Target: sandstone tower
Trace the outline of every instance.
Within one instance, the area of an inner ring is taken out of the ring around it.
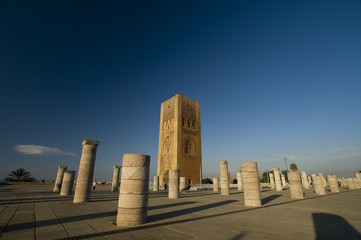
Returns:
[[[179,177],[185,177],[188,184],[199,184],[200,182],[202,162],[201,153],[201,134],[200,111],[200,104],[199,102],[184,96],[177,94],[161,104],[159,141],[158,162],[158,169],[157,174],[159,177],[159,183],[169,182],[169,169],[179,169]]]

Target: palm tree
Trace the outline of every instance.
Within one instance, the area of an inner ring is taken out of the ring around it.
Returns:
[[[290,165],[290,169],[293,171],[297,171],[298,169],[297,165],[295,163],[291,163]]]
[[[36,180],[30,175],[31,173],[23,168],[19,168],[15,170],[10,172],[8,176],[4,179],[5,181],[20,182],[32,182]]]

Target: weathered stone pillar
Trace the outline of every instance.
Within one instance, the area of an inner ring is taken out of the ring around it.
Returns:
[[[348,178],[346,179],[348,184],[349,190],[355,190],[355,186],[354,183],[353,178]]]
[[[312,182],[312,180],[311,176],[307,176],[309,185],[310,186]]]
[[[338,186],[337,182],[337,178],[333,176],[328,176],[328,178],[327,178],[331,192],[338,193],[336,192],[340,192]]]
[[[285,181],[285,176],[282,174],[281,173],[282,186],[285,187],[287,186],[286,179]]]
[[[154,176],[154,178],[153,191],[155,192],[159,191],[159,176]]]
[[[119,187],[119,173],[121,166],[114,166],[113,178],[112,183],[111,190],[112,192],[117,191],[118,191]]]
[[[301,178],[299,172],[295,171],[291,171],[293,172],[287,172],[288,176],[289,186],[291,194],[291,198],[298,199],[303,199],[304,197],[304,195],[301,182]]]
[[[64,172],[67,170],[67,166],[58,166],[58,170],[56,179],[55,184],[53,190],[53,192],[60,192],[61,187],[63,179]]]
[[[179,197],[179,170],[177,169],[169,169],[169,190],[168,197],[171,199],[175,199]]]
[[[228,172],[228,162],[226,161],[219,161],[220,169],[220,179],[221,191],[221,195],[230,195],[229,189]]]
[[[354,172],[355,177],[358,181],[358,183],[361,187],[361,173],[357,171],[358,172]]]
[[[323,175],[323,173],[319,173],[319,177],[320,176],[322,181],[323,187],[326,187],[327,186],[326,181],[326,180]]]
[[[179,184],[179,189],[180,193],[184,193],[186,190],[186,177],[180,177],[179,179],[180,183]]]
[[[90,201],[90,197],[95,164],[96,154],[97,147],[99,143],[98,141],[90,140],[84,140],[82,143],[83,147],[80,162],[76,184],[74,198],[74,203],[81,203]]]
[[[137,226],[142,224],[146,222],[147,216],[148,199],[149,185],[149,176],[150,156],[139,154],[124,154],[123,158],[121,180],[121,184],[119,192],[118,210],[116,222],[118,226]]]
[[[243,190],[242,179],[242,175],[240,170],[238,170],[237,173],[237,182],[238,190],[241,191]]]
[[[348,185],[347,178],[346,180],[343,176],[341,179],[342,179],[342,184],[344,187],[348,187]]]
[[[360,186],[357,178],[353,178],[353,182],[354,182],[355,189],[360,189],[361,187]]]
[[[218,178],[213,178],[213,190],[214,192],[218,192],[219,190],[219,183]]]
[[[258,207],[262,206],[261,199],[260,189],[260,185],[258,171],[257,162],[242,162],[241,166],[242,172],[243,185],[244,193],[244,198],[245,206]]]
[[[277,191],[281,191],[283,190],[282,188],[280,176],[280,171],[279,173],[280,168],[273,168],[272,171],[273,169],[275,180],[275,186]]]
[[[309,185],[307,177],[307,175],[306,171],[302,170],[301,173],[302,184],[305,189],[309,189]]]
[[[321,176],[315,176],[311,179],[313,179],[313,183],[315,192],[317,195],[326,195],[326,193],[325,189],[323,185],[322,178]]]
[[[71,196],[73,191],[73,187],[75,176],[76,171],[65,171],[63,177],[62,185],[61,189],[60,196]]]
[[[273,173],[269,173],[270,185],[271,189],[275,189],[275,184],[274,177]]]

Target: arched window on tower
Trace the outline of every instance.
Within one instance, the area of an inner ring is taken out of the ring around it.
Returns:
[[[184,153],[189,154],[193,153],[191,152],[192,150],[192,145],[190,140],[187,140],[185,144],[185,146]]]
[[[167,136],[164,141],[164,147],[163,145],[165,152],[168,154],[169,153],[171,144],[170,139],[170,138],[171,137]]]

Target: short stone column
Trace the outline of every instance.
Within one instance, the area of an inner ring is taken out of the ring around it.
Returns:
[[[355,189],[360,189],[361,187],[360,186],[357,178],[353,178],[353,182],[354,182]]]
[[[310,186],[312,182],[312,180],[311,176],[307,176],[309,185]]]
[[[75,176],[76,171],[65,171],[63,177],[62,185],[61,189],[60,196],[71,196],[73,192],[73,187]]]
[[[219,183],[218,178],[213,178],[213,190],[214,192],[218,192],[219,190]]]
[[[114,166],[113,176],[111,190],[112,192],[117,191],[118,191],[119,187],[119,174],[121,166]]]
[[[328,176],[328,178],[327,178],[331,192],[336,193],[340,192],[339,187],[338,189],[337,178],[333,176]]]
[[[295,171],[291,171],[293,172],[287,172],[288,176],[290,192],[291,192],[291,198],[296,199],[303,199],[304,197],[304,195],[301,182],[301,178],[299,172]]]
[[[153,191],[155,192],[159,191],[159,176],[154,176]]]
[[[186,190],[186,177],[180,177],[179,180],[179,191],[180,193],[184,193]]]
[[[275,189],[275,184],[274,177],[273,173],[269,173],[270,185],[271,189]]]
[[[321,176],[315,176],[311,179],[313,179],[314,190],[317,195],[326,195],[326,193],[325,189],[323,185],[322,178]]]
[[[348,185],[347,178],[346,180],[343,176],[341,179],[342,179],[342,183],[343,187],[348,187]]]
[[[136,226],[146,223],[147,215],[148,202],[149,182],[149,176],[150,156],[146,155],[138,154],[124,154],[123,158],[121,180],[121,184],[119,192],[118,210],[116,224],[119,226],[125,226],[129,227]]]
[[[327,185],[325,177],[324,178],[323,173],[319,173],[319,177],[320,176],[322,181],[323,187],[326,187]]]
[[[169,169],[169,187],[168,198],[173,199],[177,199],[179,196],[179,170],[177,169]]]
[[[243,190],[242,179],[242,175],[240,170],[238,170],[237,173],[237,182],[238,190],[241,191]]]
[[[76,184],[74,198],[74,203],[81,203],[90,201],[90,197],[94,172],[95,161],[96,157],[96,153],[97,147],[99,143],[98,141],[90,140],[84,140],[82,143],[83,147],[80,162]]]
[[[307,175],[306,171],[302,170],[301,173],[302,184],[305,189],[309,189],[309,185],[307,177]]]
[[[63,179],[64,172],[67,170],[67,166],[58,166],[58,170],[56,180],[54,185],[53,192],[60,192],[61,187]]]
[[[282,186],[285,187],[287,186],[286,179],[285,181],[285,176],[282,174],[281,173]]]
[[[219,161],[220,169],[220,179],[221,191],[221,195],[230,195],[229,188],[228,170],[228,162],[226,161]]]
[[[346,179],[347,181],[347,185],[348,183],[349,190],[355,190],[355,186],[354,183],[353,178],[348,178]]]
[[[280,174],[280,168],[273,168],[272,171],[273,169],[275,180],[275,186],[277,191],[283,191],[281,183]]]
[[[242,162],[241,164],[242,174],[243,184],[244,198],[245,206],[258,207],[262,206],[260,190],[260,186],[257,162]]]
[[[361,187],[361,173],[357,171],[358,172],[354,172],[355,177],[358,181],[358,182]]]

